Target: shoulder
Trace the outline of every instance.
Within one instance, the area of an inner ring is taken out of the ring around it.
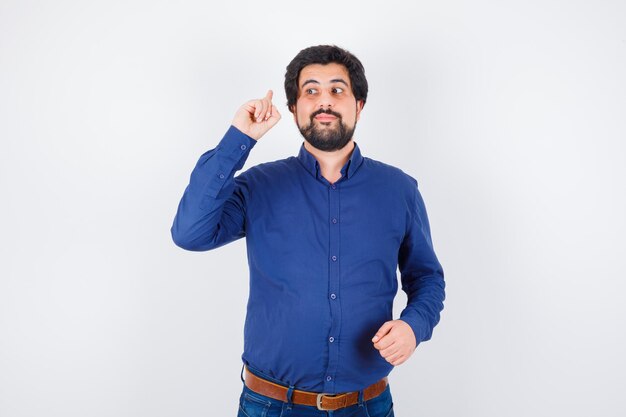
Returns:
[[[295,156],[291,156],[273,161],[263,162],[255,165],[240,173],[238,177],[248,182],[262,182],[270,179],[274,181],[283,175],[291,173],[295,169],[297,161]]]
[[[384,162],[367,157],[364,157],[363,164],[374,173],[387,181],[391,181],[398,186],[407,190],[407,191],[411,191],[418,187],[417,179],[400,168]]]

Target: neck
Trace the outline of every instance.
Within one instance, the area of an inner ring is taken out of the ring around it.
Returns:
[[[349,139],[351,140],[341,149],[333,151],[323,151],[313,147],[305,140],[304,145],[305,149],[313,155],[319,163],[322,176],[327,179],[331,184],[341,178],[341,169],[349,159],[355,147],[353,139]]]

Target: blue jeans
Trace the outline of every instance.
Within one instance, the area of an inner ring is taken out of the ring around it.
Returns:
[[[291,402],[291,397],[294,387],[287,387],[283,383],[265,375],[260,371],[248,366],[249,371],[260,377],[289,388],[287,395],[289,401],[285,402],[254,392],[244,384],[239,401],[239,407],[237,417],[349,417],[394,417],[393,404],[389,383],[381,394],[376,397],[366,401],[363,400],[363,390],[359,390],[359,403],[335,410],[322,411],[313,406],[295,404]]]

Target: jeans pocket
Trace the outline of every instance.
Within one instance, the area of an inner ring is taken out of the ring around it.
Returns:
[[[367,412],[368,416],[371,417],[395,417],[394,412],[393,403],[391,403],[388,409],[380,409],[380,407],[379,407],[375,409],[372,407],[368,407]]]
[[[393,399],[391,393],[389,385],[387,385],[386,389],[378,396],[365,402],[365,406],[369,417],[394,417],[393,403]]]
[[[266,417],[271,404],[270,402],[262,398],[256,396],[247,392],[244,392],[239,408],[239,412],[245,417]]]

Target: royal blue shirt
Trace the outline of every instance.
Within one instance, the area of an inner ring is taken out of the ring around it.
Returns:
[[[341,170],[342,177],[332,184],[323,177],[316,159],[302,144],[297,156],[256,165],[237,175],[257,141],[231,126],[218,145],[200,156],[181,199],[171,229],[172,238],[179,247],[193,251],[207,251],[246,237],[250,289],[244,331],[243,363],[284,384],[303,390],[335,394],[362,389],[389,374],[393,368],[373,345],[371,339],[383,323],[392,319],[393,301],[398,289],[397,267],[400,272],[402,290],[406,292],[408,301],[399,318],[410,325],[419,343],[430,339],[443,307],[445,282],[442,268],[434,252],[426,210],[415,179],[398,168],[363,156],[355,140],[350,157]]]

